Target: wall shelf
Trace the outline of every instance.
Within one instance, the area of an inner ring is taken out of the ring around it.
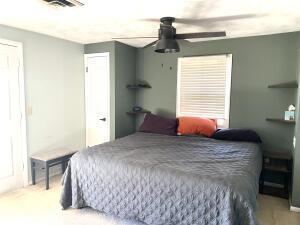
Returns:
[[[130,84],[126,86],[128,89],[139,90],[137,89],[147,88],[151,88],[151,86],[147,84]]]
[[[130,111],[126,113],[129,115],[136,115],[150,113],[150,111],[146,110],[143,110],[139,111]]]
[[[266,121],[273,122],[277,122],[289,124],[295,124],[295,120],[286,120],[278,118],[266,118]]]
[[[286,82],[270,85],[269,84],[268,88],[298,88],[298,82],[296,81],[288,81],[290,82]]]

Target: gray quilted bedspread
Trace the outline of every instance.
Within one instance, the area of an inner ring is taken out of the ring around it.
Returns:
[[[255,143],[223,141],[197,137],[172,136],[144,133],[136,133],[129,136],[107,143],[88,148],[77,153],[72,157],[63,178],[63,188],[61,196],[61,204],[63,208],[71,207],[75,208],[90,207],[121,218],[140,221],[150,225],[190,225],[194,224],[225,225],[253,225],[257,224],[255,216],[256,200],[258,189],[258,183],[261,166],[261,154],[259,146]]]

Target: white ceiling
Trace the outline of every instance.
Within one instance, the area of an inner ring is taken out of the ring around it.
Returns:
[[[104,0],[81,0],[86,4],[82,7],[64,8],[59,8],[48,5],[41,0],[0,0],[0,24],[8,25],[57,37],[81,43],[92,43],[106,41],[110,41],[112,37],[151,36],[156,36],[159,25],[159,18],[165,16],[171,16],[179,18],[205,18],[225,16],[232,16],[246,14],[251,14],[252,16],[246,19],[229,20],[225,21],[202,23],[199,25],[191,25],[173,24],[177,29],[177,33],[211,31],[221,31],[225,30],[228,33],[226,38],[250,36],[295,31],[300,31],[300,0],[201,0],[197,1],[189,0]],[[121,41],[133,46],[140,47],[156,39],[136,39],[132,40]],[[148,18],[158,18],[157,22],[147,22],[142,20]]]

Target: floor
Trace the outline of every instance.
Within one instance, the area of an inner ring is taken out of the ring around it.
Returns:
[[[75,209],[61,210],[58,200],[60,195],[60,176],[57,176],[51,179],[50,188],[48,191],[44,190],[44,183],[41,182],[34,186],[30,186],[4,195],[0,196],[0,224],[7,225],[90,225],[136,225],[141,223],[129,221],[122,221],[116,218],[109,216],[107,216],[91,209],[85,209],[77,210]],[[289,208],[288,201],[283,199],[264,195],[260,195],[258,199],[260,207],[257,215],[261,225],[300,225],[300,213],[289,212]]]

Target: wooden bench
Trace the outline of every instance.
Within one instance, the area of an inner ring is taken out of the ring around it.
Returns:
[[[34,186],[36,183],[36,169],[38,168],[45,169],[45,180],[46,190],[50,189],[49,188],[49,168],[56,165],[61,164],[62,173],[64,173],[68,161],[77,151],[66,149],[57,149],[55,150],[47,151],[43,152],[39,152],[32,155],[30,158],[31,165],[32,183]]]

